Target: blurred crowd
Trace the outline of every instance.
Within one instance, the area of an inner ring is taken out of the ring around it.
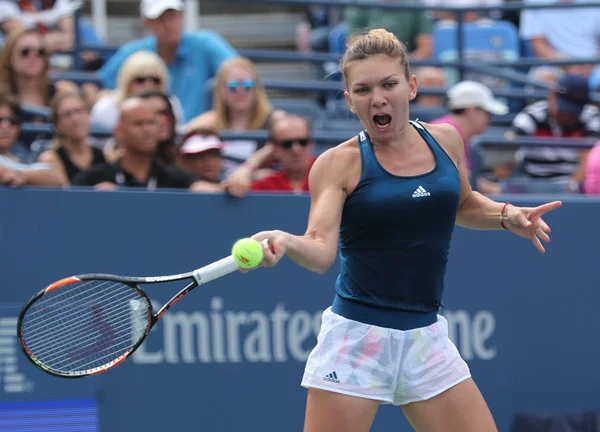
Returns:
[[[81,52],[81,64],[94,78],[85,83],[52,79],[52,70],[65,70],[65,53],[73,49],[75,25],[73,12],[78,5],[68,0],[0,0],[0,184],[10,186],[92,187],[101,191],[133,186],[150,190],[174,188],[204,193],[227,193],[240,197],[252,192],[308,193],[308,173],[322,146],[315,142],[313,121],[289,108],[282,110],[273,104],[252,61],[239,55],[225,38],[213,31],[183,32],[183,2],[179,0],[140,0],[140,15],[149,36],[123,45],[107,59],[94,52]],[[497,11],[467,13],[463,19],[470,24],[501,20],[512,23],[519,32],[524,52],[537,59],[584,59],[579,64],[563,66],[538,65],[527,70],[528,78],[548,85],[547,98],[529,101],[517,107],[495,97],[489,87],[475,78],[452,83],[444,67],[421,66],[412,68],[423,88],[444,89],[443,95],[421,95],[414,105],[440,113],[427,121],[452,124],[462,134],[468,164],[472,140],[491,131],[493,118],[515,114],[499,135],[508,142],[520,136],[537,137],[548,140],[600,138],[600,112],[592,97],[600,85],[600,69],[592,62],[599,56],[600,12],[597,8],[574,8],[566,10],[538,9],[517,13]],[[558,185],[570,193],[600,194],[600,143],[590,149],[557,146],[497,148],[483,152],[485,169],[477,179],[478,189],[487,194],[510,192],[510,179],[524,179],[533,183]],[[386,28],[406,43],[411,60],[434,60],[433,26],[456,21],[456,13],[381,9],[309,7],[305,22],[298,27],[298,50],[333,52],[331,33],[343,23],[345,44],[365,29]],[[406,0],[411,4],[434,6],[500,6],[507,0]],[[21,126],[25,121],[51,124],[52,136],[30,140],[22,139]],[[268,131],[267,140],[226,140],[222,135],[229,132]],[[46,107],[50,115],[37,117],[34,107]],[[101,135],[92,133],[98,128],[112,133]],[[214,79],[214,90],[205,84]],[[544,0],[528,0],[524,3],[540,3]]]

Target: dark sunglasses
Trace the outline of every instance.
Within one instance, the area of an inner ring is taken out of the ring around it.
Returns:
[[[228,89],[234,92],[235,92],[239,89],[238,88],[242,87],[247,91],[251,90],[255,87],[255,83],[254,80],[250,79],[245,79],[247,80],[229,80],[226,84]]]
[[[21,57],[28,57],[30,54],[35,53],[40,57],[45,57],[47,51],[43,48],[37,48],[25,47],[21,49],[20,53]]]
[[[5,125],[5,124],[14,126],[19,124],[19,120],[13,117],[0,117],[0,125]]]
[[[301,147],[305,147],[312,142],[310,138],[300,138],[298,139],[284,140],[280,141],[276,141],[276,144],[283,148],[287,150],[292,148],[295,143],[298,143]]]
[[[149,81],[156,85],[160,85],[162,83],[162,79],[160,77],[152,76],[138,76],[134,78],[134,81],[139,84],[143,84]]]

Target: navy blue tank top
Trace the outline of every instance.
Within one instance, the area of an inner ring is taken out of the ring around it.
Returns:
[[[409,177],[395,176],[384,169],[377,159],[366,130],[358,134],[362,166],[361,177],[355,189],[348,197],[344,205],[340,230],[339,250],[341,270],[336,283],[336,294],[331,311],[350,319],[382,327],[404,330],[430,325],[435,322],[442,300],[447,259],[452,234],[454,229],[460,194],[460,183],[457,169],[453,161],[426,129],[419,122],[410,122],[427,143],[435,158],[435,168],[428,173]]]

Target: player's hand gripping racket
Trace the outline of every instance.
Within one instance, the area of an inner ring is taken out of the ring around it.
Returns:
[[[239,267],[231,254],[230,256],[190,272],[176,275],[148,277],[127,277],[105,274],[86,274],[69,277],[55,282],[33,296],[24,306],[19,316],[17,326],[18,337],[21,347],[27,356],[37,367],[50,374],[62,377],[81,377],[102,373],[122,363],[142,344],[152,328],[168,309],[196,287],[236,271]],[[138,284],[153,284],[186,280],[192,281],[156,312],[153,311],[150,300]]]

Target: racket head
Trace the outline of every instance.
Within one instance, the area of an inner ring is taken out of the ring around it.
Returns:
[[[59,377],[76,378],[99,374],[117,366],[133,353],[144,341],[156,321],[149,297],[131,280],[114,275],[91,274],[68,277],[55,282],[37,293],[25,304],[19,315],[17,325],[18,340],[22,350],[32,363],[45,372]]]

